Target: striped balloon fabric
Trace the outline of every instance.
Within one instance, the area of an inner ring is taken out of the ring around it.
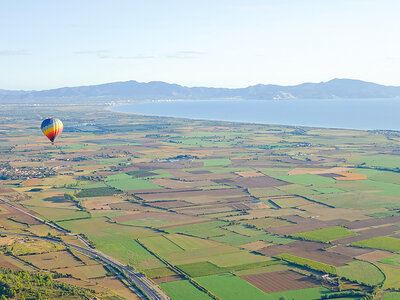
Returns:
[[[52,118],[48,118],[43,121],[41,125],[41,129],[45,136],[53,143],[55,139],[63,130],[63,124],[60,119]]]

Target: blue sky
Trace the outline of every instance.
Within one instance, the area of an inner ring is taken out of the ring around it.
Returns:
[[[288,85],[301,83],[326,81],[335,78],[355,78],[390,85],[400,85],[400,0],[388,0],[234,0],[170,1],[96,0],[1,0],[0,5],[0,89],[42,89],[129,80],[146,81],[158,80],[190,86],[240,87],[261,83],[270,83]]]

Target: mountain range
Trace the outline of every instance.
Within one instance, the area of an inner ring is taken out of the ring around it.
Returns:
[[[153,81],[146,83],[134,81],[116,82],[96,85],[73,87],[68,87],[38,91],[8,90],[0,90],[0,103],[7,103],[54,102],[61,103],[66,103],[86,100],[92,102],[101,102],[127,100],[193,99],[252,99],[257,100],[286,99],[322,99],[345,98],[400,98],[400,86],[387,86],[359,80],[347,79],[334,79],[327,82],[313,83],[306,83],[290,86],[284,86],[268,84],[260,84],[243,88],[221,88],[199,87],[189,87],[158,81]]]

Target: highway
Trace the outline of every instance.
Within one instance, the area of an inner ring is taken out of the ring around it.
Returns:
[[[109,265],[118,270],[126,275],[128,280],[132,286],[131,287],[142,299],[166,300],[170,299],[161,289],[142,274],[118,261],[118,260],[107,255],[96,249],[91,248],[80,236],[70,233],[54,224],[47,222],[16,206],[4,200],[0,199],[0,201],[21,212],[33,218],[38,221],[66,234],[72,235],[81,241],[85,247],[83,247],[65,242],[51,237],[39,236],[31,234],[13,233],[1,231],[0,234],[11,235],[41,239],[65,245],[69,247],[69,248],[87,255],[95,259],[102,261],[104,265]],[[138,292],[137,286],[140,290]]]

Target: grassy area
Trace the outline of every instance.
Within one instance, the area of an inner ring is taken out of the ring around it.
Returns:
[[[188,280],[177,280],[179,281],[174,281],[160,284],[161,289],[165,291],[172,299],[177,300],[196,299],[201,300],[212,299],[212,298],[189,282]]]
[[[213,222],[203,223],[190,225],[180,226],[168,228],[165,230],[170,233],[183,233],[195,236],[206,238],[225,234],[227,232],[219,227],[226,224],[224,223],[226,222],[219,221],[215,221]]]
[[[320,193],[327,194],[338,193],[342,193],[346,191],[333,187],[318,187],[320,188],[316,188],[312,189]]]
[[[396,289],[396,290],[400,289],[400,280],[399,282],[400,274],[400,269],[396,267],[384,264],[377,264],[377,265],[385,275],[386,278],[384,282],[382,287],[385,289]]]
[[[392,183],[381,182],[377,181],[370,180],[366,180],[362,182],[372,185],[381,189],[383,194],[391,196],[396,196],[400,195],[400,185]]]
[[[384,236],[382,237],[378,237],[360,241],[354,242],[350,245],[365,248],[371,248],[390,251],[391,252],[400,253],[400,239],[395,238],[391,237]]]
[[[162,256],[169,253],[174,252],[180,252],[184,251],[183,249],[172,242],[163,236],[161,235],[162,236],[157,236],[142,238],[138,240],[145,245],[148,248]]]
[[[195,280],[218,297],[221,299],[242,299],[246,300],[250,299],[254,300],[259,299],[265,299],[266,295],[265,293],[249,283],[237,276],[230,274],[225,273],[225,274],[212,275],[208,276],[200,277],[195,278]]]
[[[218,244],[213,241],[185,235],[177,234],[169,234],[165,236],[169,241],[170,241],[182,249],[187,250],[185,251],[194,250],[208,248],[214,247]]]
[[[127,174],[119,174],[115,175],[112,175],[107,177],[106,181],[107,185],[108,185],[116,189],[123,190],[123,191],[130,190],[155,189],[157,189],[161,187],[145,179],[141,178],[131,178],[133,177]]]
[[[400,255],[394,255],[390,257],[389,257],[379,260],[380,264],[381,263],[397,266],[400,265]]]
[[[266,294],[264,299],[268,300],[285,299],[305,300],[316,299],[321,299],[322,296],[327,295],[331,292],[329,289],[322,287],[317,287],[315,288],[310,288],[297,290],[293,290],[273,293]],[[341,298],[339,299],[345,300],[345,298]]]
[[[397,157],[390,155],[377,155],[373,156],[364,156],[361,158],[353,160],[353,162],[363,165],[376,168],[386,168],[391,169],[396,168],[400,168],[400,162]]]
[[[231,164],[231,163],[230,159],[224,158],[220,158],[222,159],[209,159],[201,160],[204,164],[205,167],[222,166],[227,166]]]
[[[364,261],[354,261],[344,266],[336,268],[338,276],[340,276],[350,280],[369,285],[374,286],[378,285],[383,282],[385,278],[383,273],[374,265],[368,262]]]
[[[346,228],[338,226],[334,226],[336,227],[333,227],[321,229],[305,232],[294,234],[291,235],[294,237],[301,238],[301,239],[314,241],[329,242],[337,239],[356,235],[356,233],[352,232]]]
[[[400,292],[388,292],[388,293],[384,295],[381,299],[384,300],[396,300],[400,299]]]
[[[85,218],[89,218],[91,217],[90,213],[84,211],[72,209],[57,208],[47,207],[34,207],[34,210],[47,219],[53,221],[57,221],[75,219]]]
[[[335,180],[331,178],[312,174],[303,174],[299,175],[288,175],[272,176],[274,177],[281,180],[292,183],[297,184],[308,186],[311,186],[326,185],[335,183]],[[263,173],[267,173],[266,176],[269,173],[264,171]]]
[[[227,233],[226,235],[222,236],[213,237],[212,239],[216,241],[236,246],[253,242],[258,241],[264,241],[273,243],[278,244],[286,244],[294,241],[293,239],[287,238],[283,238],[279,236],[266,233],[262,233],[258,235],[252,236],[246,236],[234,233]]]

